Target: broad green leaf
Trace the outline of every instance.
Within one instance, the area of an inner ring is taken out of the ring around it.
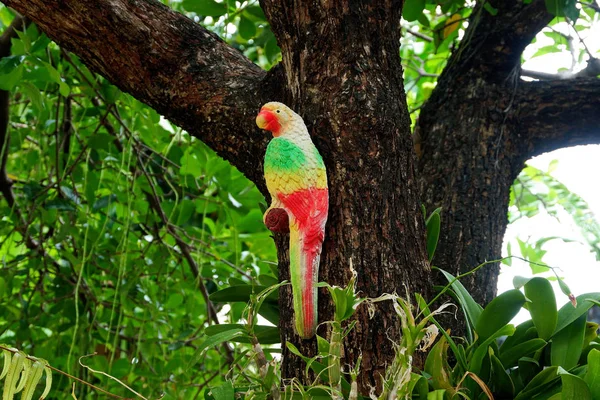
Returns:
[[[417,20],[422,13],[425,7],[426,1],[424,0],[405,0],[402,12],[402,17],[406,20],[410,22]]]
[[[50,64],[46,62],[41,62],[47,70],[50,78],[53,81],[59,85],[59,91],[61,95],[65,97],[70,94],[70,87],[65,83],[60,74],[55,67]]]
[[[242,14],[239,21],[238,26],[238,31],[241,37],[247,40],[253,38],[256,34],[256,27],[254,23],[249,19]]]
[[[569,370],[577,365],[579,359],[583,348],[586,323],[586,315],[584,314],[553,336],[551,347],[551,359],[552,365],[559,366],[567,370]]]
[[[217,3],[216,1],[212,0],[184,0],[182,3],[183,8],[188,11],[193,12],[199,15],[205,16],[218,17],[227,13],[227,6],[226,2]]]
[[[44,107],[42,96],[39,89],[36,86],[29,82],[20,82],[19,87],[32,102],[32,104],[37,112],[39,113]]]
[[[264,48],[265,52],[265,54],[269,62],[271,63],[275,62],[278,57],[281,53],[281,50],[277,44],[277,42],[274,36],[269,40],[267,41]]]
[[[411,372],[411,378],[408,384],[410,392],[413,396],[418,394],[419,398],[426,399],[428,392],[428,384],[427,379],[423,376]]]
[[[431,385],[434,389],[448,389],[453,386],[451,380],[450,373],[449,375],[450,368],[448,364],[447,357],[448,344],[443,336],[434,346],[430,351],[427,357],[425,364],[424,371],[432,377],[428,378]]]
[[[213,396],[214,400],[229,400],[234,399],[235,393],[233,385],[231,381],[226,381],[218,386],[210,388],[210,394]]]
[[[261,325],[257,325],[253,327],[255,335],[261,345],[280,343],[280,335],[279,330],[277,327]],[[242,331],[246,330],[246,326],[239,324],[220,324],[218,325],[212,325],[206,328],[204,332],[208,337],[212,336],[235,329]],[[250,343],[249,336],[245,334],[230,340],[231,342],[242,343]]]
[[[525,302],[525,297],[519,290],[513,289],[501,294],[490,302],[483,311],[480,316],[475,329],[481,340],[485,340],[504,325],[508,324],[519,311]]]
[[[513,400],[531,400],[535,395],[539,393],[546,388],[555,381],[557,381],[559,378],[557,374],[558,367],[554,366],[545,369],[540,372],[532,379],[528,382],[524,388]]]
[[[500,360],[493,353],[490,356],[492,371],[491,377],[491,381],[493,388],[494,393],[504,398],[512,398],[515,390],[514,385],[510,376],[506,371],[506,368],[502,364]]]
[[[548,340],[552,335],[557,325],[557,320],[558,316],[555,296],[551,284],[547,279],[541,278],[534,278],[527,282],[524,286],[526,296],[531,302],[526,304],[538,333],[540,339]]]
[[[518,344],[504,352],[500,354],[499,358],[502,364],[508,368],[515,366],[518,360],[537,351],[545,346],[547,342],[539,338],[534,339]]]
[[[528,340],[535,338],[537,338],[537,331],[536,331],[532,320],[527,320],[516,327],[515,333],[511,336],[507,337],[503,343],[500,348],[500,352],[504,352],[508,350],[516,345]]]
[[[559,366],[557,373],[560,375],[562,383],[562,393],[561,400],[592,400],[592,395],[589,388],[586,383],[583,379],[579,377],[569,373],[565,370]]]
[[[593,400],[600,400],[600,350],[592,349],[589,353],[587,358],[587,362],[588,370],[586,374],[584,379],[590,390]]]
[[[22,58],[21,56],[8,56],[0,59],[0,90],[10,91],[20,81],[23,74],[23,65],[21,64]]]
[[[263,317],[268,321],[274,325],[279,327],[279,320],[280,316],[279,307],[277,303],[264,301],[262,304],[258,312]]]
[[[575,307],[570,303],[566,303],[558,312],[558,320],[554,334],[559,332],[582,315],[586,313],[594,304],[593,302],[588,300],[600,301],[600,293],[596,292],[597,293],[587,293],[576,297],[576,302],[577,306]]]
[[[433,392],[429,392],[427,396],[427,400],[444,400],[444,396],[446,392],[446,390],[434,390]]]
[[[470,371],[477,375],[480,373],[482,366],[484,358],[488,353],[488,347],[494,343],[496,339],[502,336],[508,336],[512,335],[515,331],[515,327],[512,325],[504,325],[497,331],[491,335],[477,347],[470,361],[469,367],[469,371]]]

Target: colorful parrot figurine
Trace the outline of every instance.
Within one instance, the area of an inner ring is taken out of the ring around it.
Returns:
[[[271,131],[274,137],[267,146],[264,162],[264,171],[267,187],[272,199],[271,205],[264,214],[264,221],[268,228],[274,231],[288,230],[280,226],[284,209],[289,221],[289,233],[290,269],[296,330],[299,336],[306,339],[311,337],[315,334],[317,323],[317,284],[320,257],[328,213],[328,189],[326,171],[322,158],[312,141],[302,118],[285,105],[277,102],[269,102],[263,106],[255,119],[259,128]]]

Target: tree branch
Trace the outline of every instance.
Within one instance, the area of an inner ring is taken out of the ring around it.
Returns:
[[[554,74],[537,71],[521,69],[521,75],[532,78],[542,80],[554,80],[563,79],[563,80],[580,78],[593,77],[600,75],[600,59],[596,58],[592,58],[588,60],[586,68],[578,72],[574,73],[571,71],[561,72]]]
[[[600,79],[594,78],[579,78],[571,80],[521,82],[515,100],[516,117],[521,128],[520,135],[526,148],[525,152],[529,157],[560,148],[578,145],[600,143],[600,95]]]
[[[252,180],[261,184],[263,180],[259,160],[268,138],[255,127],[254,116],[264,101],[280,98],[277,72],[268,74],[216,36],[191,20],[154,0],[0,0],[5,4],[28,16],[50,37],[63,47],[78,55],[88,66],[131,95],[154,108],[170,120],[205,142],[221,156],[230,161]]]
[[[520,58],[523,51],[531,42],[538,32],[551,21],[552,17],[546,10],[544,0],[535,0],[528,4],[521,0],[498,0],[490,2],[497,10],[497,15],[492,15],[483,7],[484,1],[480,1],[474,10],[469,20],[469,26],[457,52],[453,56],[449,65],[465,70],[475,68],[480,69],[488,78],[498,81],[504,80],[520,63]]]

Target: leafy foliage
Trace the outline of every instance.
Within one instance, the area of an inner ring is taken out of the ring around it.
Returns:
[[[10,112],[10,140],[3,149],[7,157],[6,171],[14,184],[2,192],[9,193],[13,201],[0,201],[0,259],[3,265],[0,273],[0,339],[22,350],[52,361],[52,365],[88,381],[100,380],[103,388],[116,393],[123,391],[117,382],[96,377],[76,363],[81,356],[96,352],[86,363],[93,369],[126,378],[136,390],[151,398],[192,398],[212,380],[224,375],[241,352],[228,346],[200,354],[204,329],[215,323],[219,311],[233,323],[239,321],[245,304],[232,305],[227,314],[221,302],[208,300],[209,295],[232,285],[271,285],[276,254],[270,235],[263,224],[259,203],[265,201],[254,185],[206,146],[160,117],[157,113],[89,71],[77,57],[57,47],[32,24],[12,42],[12,55],[2,60],[2,72],[10,68],[13,79],[0,78],[14,92]],[[50,398],[65,398],[71,383],[60,377]],[[92,398],[91,388],[76,385],[77,398]],[[7,7],[0,8],[1,23],[7,25],[12,17]],[[265,331],[257,335],[262,338],[273,338],[273,332]],[[193,360],[198,361],[195,368],[186,368]],[[279,312],[271,309],[272,320]]]

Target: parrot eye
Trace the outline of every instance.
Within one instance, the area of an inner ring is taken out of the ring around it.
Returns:
[[[279,108],[278,110],[276,110],[277,113],[281,113],[280,112]]]

